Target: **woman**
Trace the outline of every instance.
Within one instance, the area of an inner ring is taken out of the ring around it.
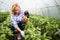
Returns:
[[[18,4],[16,3],[17,4],[13,4],[11,9],[12,9],[11,17],[11,21],[13,24],[15,30],[14,31],[18,33],[17,37],[19,38],[17,38],[18,40],[22,38],[20,38],[21,36],[24,37],[24,30],[23,32],[24,28],[22,25],[22,24],[26,24],[27,21],[28,23],[28,18],[24,16],[26,16],[24,13],[26,12],[23,12]],[[13,29],[13,28],[12,27],[12,29]],[[21,34],[21,35],[20,36],[20,34]]]

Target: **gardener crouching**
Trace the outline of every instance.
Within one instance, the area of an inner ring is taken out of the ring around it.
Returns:
[[[13,4],[11,10],[12,8],[11,19],[12,24],[13,22],[14,29],[12,28],[14,31],[18,33],[17,38],[18,40],[22,38],[20,37],[25,37],[24,31],[24,27],[26,23],[26,21],[27,23],[29,19],[27,18],[29,18],[29,14],[28,11],[23,12],[21,9],[21,7],[16,3],[17,4]],[[24,24],[24,25],[23,26],[23,24]]]

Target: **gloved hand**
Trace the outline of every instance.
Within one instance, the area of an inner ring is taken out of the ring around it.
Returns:
[[[21,36],[24,37],[25,37],[25,35],[24,31],[21,31]]]

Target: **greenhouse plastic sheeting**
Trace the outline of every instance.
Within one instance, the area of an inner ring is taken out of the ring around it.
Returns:
[[[30,13],[35,14],[39,14],[45,16],[51,17],[58,18],[60,19],[59,15],[60,17],[60,0],[0,0],[0,11],[6,11],[10,10],[11,6],[13,3],[17,3],[20,4],[22,9],[25,10],[27,9]]]

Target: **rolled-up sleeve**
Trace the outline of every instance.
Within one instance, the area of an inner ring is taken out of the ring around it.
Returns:
[[[18,27],[17,22],[12,18],[14,17],[11,17],[11,21],[13,24],[14,28],[17,28]]]

